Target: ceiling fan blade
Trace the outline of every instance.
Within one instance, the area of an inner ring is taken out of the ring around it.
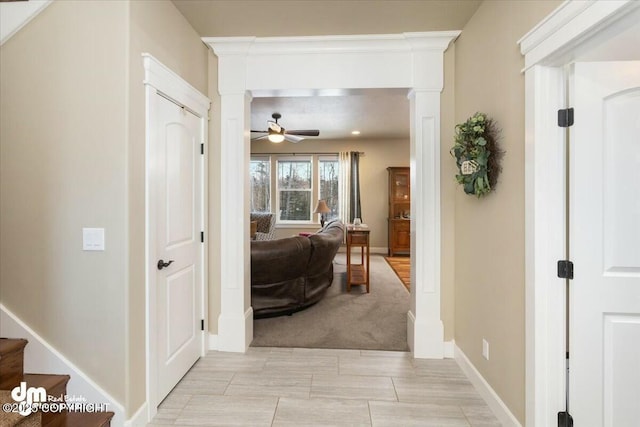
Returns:
[[[303,140],[304,138],[297,136],[292,135],[287,133],[285,133],[284,136],[285,140],[286,140],[293,143],[297,143]]]
[[[286,129],[285,134],[291,135],[310,136],[319,136],[319,130],[287,130]]]
[[[266,130],[250,130],[251,133],[268,133],[268,131]]]
[[[257,140],[261,140],[269,138],[268,137],[268,135],[263,135],[265,136],[260,136],[251,138],[251,141]]]

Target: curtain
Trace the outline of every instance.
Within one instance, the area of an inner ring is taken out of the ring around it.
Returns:
[[[340,174],[339,181],[339,194],[341,210],[340,214],[340,218],[345,225],[352,223],[354,218],[362,218],[360,195],[359,172],[359,162],[360,152],[339,152],[339,159]]]
[[[350,222],[353,222],[354,217],[362,219],[361,205],[360,200],[359,166],[359,162],[360,152],[351,152],[350,185]]]
[[[344,225],[350,223],[350,187],[351,165],[350,152],[339,152],[339,201],[340,211],[339,216]]]

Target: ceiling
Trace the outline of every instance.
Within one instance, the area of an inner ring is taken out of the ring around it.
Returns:
[[[480,5],[482,0],[281,0],[173,0],[174,4],[201,37],[227,36],[304,36],[321,35],[376,34],[448,30],[461,30]]]
[[[290,130],[317,129],[321,132],[318,139],[334,139],[359,138],[363,140],[409,138],[409,103],[406,89],[372,89],[363,91],[351,92],[347,95],[332,96],[262,98],[253,98],[251,105],[251,129],[264,131],[267,127],[267,120],[272,120],[271,114],[278,111],[282,116],[278,123]],[[362,133],[356,136],[352,135],[355,129]]]
[[[369,34],[392,34],[396,33],[451,30],[461,30],[480,5],[480,0],[272,0],[173,0],[174,4],[201,37],[230,36],[295,36]],[[360,139],[409,138],[409,107],[406,90],[368,90],[346,93],[332,93],[328,96],[284,97],[254,98],[252,102],[251,121],[252,129],[265,129],[273,111],[283,115],[279,122],[287,129],[319,129],[321,139],[333,139],[354,138],[350,131],[361,130]]]

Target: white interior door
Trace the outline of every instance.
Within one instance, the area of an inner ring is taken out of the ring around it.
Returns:
[[[158,403],[165,397],[200,356],[202,336],[200,325],[202,297],[200,284],[202,272],[201,245],[201,176],[200,145],[202,141],[201,119],[160,95],[156,95],[156,137],[154,143],[155,195],[156,217],[156,253],[158,266],[156,272],[156,310],[157,332]]]
[[[574,65],[572,94],[575,111],[575,124],[571,129],[570,250],[575,272],[570,291],[570,391],[569,410],[577,427],[608,426],[613,427],[638,426],[640,418],[640,61],[579,63]]]

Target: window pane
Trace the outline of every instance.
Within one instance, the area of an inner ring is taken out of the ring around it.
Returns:
[[[312,177],[312,171],[311,162],[307,160],[300,161],[278,161],[278,187],[280,190],[285,189],[311,189]]]
[[[332,212],[325,214],[325,219],[330,220],[339,217],[339,199],[338,192],[339,186],[338,182],[339,170],[339,164],[337,160],[321,160],[319,163],[320,199],[324,199]]]
[[[280,210],[280,220],[287,221],[309,221],[311,213],[311,191],[297,191],[279,191],[280,198],[279,202]]]
[[[252,212],[271,212],[270,201],[270,159],[252,159],[250,162],[250,184],[251,188],[250,195],[250,208]]]

